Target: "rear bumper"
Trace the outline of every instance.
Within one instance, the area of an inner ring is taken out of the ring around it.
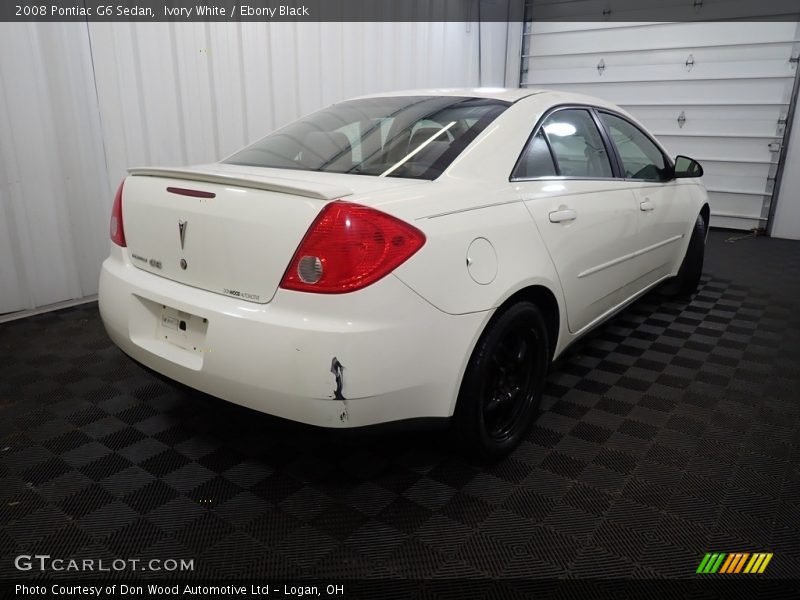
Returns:
[[[99,297],[100,314],[109,336],[124,352],[156,372],[217,397],[273,415],[313,425],[338,428],[357,427],[401,420],[452,415],[465,364],[488,314],[482,313],[454,316],[437,310],[392,275],[359,292],[342,295],[317,295],[278,290],[270,304],[255,304],[192,288],[143,271],[130,264],[126,249],[115,247],[101,270]],[[209,320],[201,349],[194,353],[159,338],[160,307],[166,306]],[[342,366],[341,399],[336,398],[337,380],[332,368],[334,357]]]

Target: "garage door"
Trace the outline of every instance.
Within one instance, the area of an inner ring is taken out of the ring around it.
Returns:
[[[767,22],[696,22],[674,23],[607,22],[588,23],[527,21],[523,32],[520,85],[586,93],[616,102],[642,121],[661,141],[672,155],[686,154],[702,162],[706,173],[704,181],[710,193],[713,226],[743,229],[766,228],[798,66],[800,32],[797,21]]]

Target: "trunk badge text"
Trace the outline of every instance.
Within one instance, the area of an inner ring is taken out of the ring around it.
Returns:
[[[178,225],[180,240],[181,249],[185,249],[184,248],[186,229],[189,221],[183,220],[179,220]]]

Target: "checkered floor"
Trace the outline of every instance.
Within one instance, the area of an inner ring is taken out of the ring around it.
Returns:
[[[19,577],[10,558],[21,553],[94,558],[194,557],[198,575],[218,577],[406,577],[419,580],[441,577],[691,577],[705,551],[774,551],[767,576],[797,578],[800,568],[800,300],[796,294],[800,245],[762,238],[728,243],[731,232],[712,232],[702,289],[689,303],[647,296],[572,349],[550,375],[543,413],[525,443],[508,459],[495,465],[476,463],[450,450],[440,434],[346,437],[281,421],[188,390],[155,377],[122,354],[106,338],[94,304],[0,325],[0,577]],[[737,271],[736,255],[748,257]]]

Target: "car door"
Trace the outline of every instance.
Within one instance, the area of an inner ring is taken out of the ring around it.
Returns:
[[[681,249],[685,247],[686,216],[690,199],[686,187],[672,177],[671,163],[660,147],[640,128],[625,117],[598,109],[597,114],[614,146],[627,187],[635,196],[638,209],[638,231],[637,254],[632,263],[636,278],[636,287],[642,289],[670,274],[681,259]]]
[[[633,276],[630,260],[636,250],[638,209],[633,195],[623,180],[617,177],[609,151],[608,141],[604,139],[592,110],[585,107],[563,107],[548,114],[535,129],[516,165],[511,179],[533,218],[555,265],[564,292],[570,332],[578,332],[618,305],[630,296],[630,286]]]

